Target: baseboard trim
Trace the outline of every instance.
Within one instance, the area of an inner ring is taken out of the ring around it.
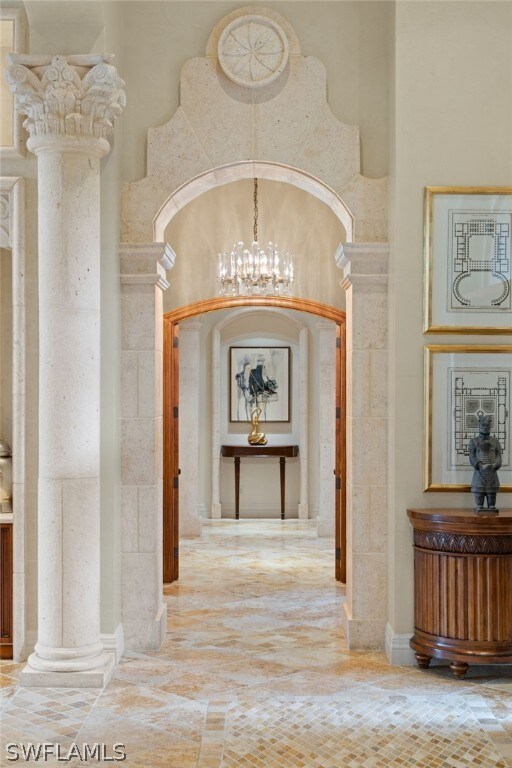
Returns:
[[[114,633],[110,633],[100,634],[100,639],[105,650],[113,652],[115,657],[115,664],[118,664],[124,652],[124,632],[122,623],[119,623]]]
[[[388,621],[385,631],[385,651],[391,665],[400,666],[410,666],[415,664],[415,659],[414,652],[410,647],[409,642],[413,633],[401,634],[395,634],[393,628]]]

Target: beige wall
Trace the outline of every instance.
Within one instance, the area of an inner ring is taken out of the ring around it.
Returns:
[[[425,185],[510,185],[512,178],[512,3],[505,2],[398,2],[396,6],[395,115],[392,216],[395,295],[394,330],[396,341],[396,401],[394,461],[395,465],[394,544],[391,566],[392,599],[390,619],[396,633],[407,633],[413,626],[413,595],[412,532],[406,516],[406,507],[472,506],[471,494],[422,493],[423,419],[423,345],[429,343],[501,343],[505,338],[469,336],[422,335],[423,225],[423,191]]]

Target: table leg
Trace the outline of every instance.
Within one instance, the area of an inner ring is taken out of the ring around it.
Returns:
[[[237,521],[239,518],[239,508],[240,486],[240,464],[241,460],[239,456],[234,458],[235,472],[235,517]]]
[[[281,506],[281,519],[284,520],[285,518],[285,471],[286,461],[285,457],[280,457],[280,484]]]

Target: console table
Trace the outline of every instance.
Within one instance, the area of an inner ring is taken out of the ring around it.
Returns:
[[[280,463],[280,485],[281,507],[281,519],[285,520],[285,474],[286,458],[298,457],[299,453],[299,449],[297,445],[280,446],[243,446],[221,445],[221,457],[234,457],[235,475],[235,516],[238,521],[239,517],[240,475],[240,468],[241,458],[246,457],[254,458],[269,457],[279,457]]]
[[[478,515],[470,509],[410,509],[407,513],[414,530],[414,553],[415,631],[410,643],[420,668],[427,668],[432,657],[449,660],[452,673],[461,680],[464,676],[470,663],[487,664],[512,663],[512,509],[501,510],[499,515]]]

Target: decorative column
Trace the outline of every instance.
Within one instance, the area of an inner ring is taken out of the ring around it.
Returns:
[[[388,362],[388,244],[362,243],[340,246],[336,254],[337,265],[343,270],[342,286],[346,292],[347,330],[346,370],[347,376],[347,599],[343,606],[345,631],[351,648],[371,649],[384,647],[387,601],[387,510]]]
[[[154,650],[160,648],[167,629],[166,608],[163,599],[163,307],[163,291],[169,287],[165,272],[174,266],[175,256],[170,246],[158,243],[120,245],[121,287],[121,362],[122,368],[121,471],[122,538],[121,543],[121,565],[122,621],[126,648],[130,650]]]
[[[107,681],[114,663],[113,656],[105,652],[100,640],[100,524],[99,489],[100,430],[100,158],[109,152],[108,136],[125,103],[122,81],[106,55],[62,56],[29,56],[12,54],[6,77],[16,97],[18,111],[28,116],[24,124],[29,132],[28,149],[38,156],[39,260],[39,464],[38,515],[38,641],[20,678],[21,685],[68,686],[102,686]]]
[[[199,489],[198,480],[200,428],[200,371],[201,367],[200,350],[200,338],[201,320],[191,319],[180,323],[179,329],[180,339],[179,356],[179,389],[180,397],[179,416],[180,424],[179,437],[180,487],[180,507],[179,528],[180,536],[187,537],[201,536],[202,525],[199,513]]]
[[[299,451],[300,473],[300,499],[298,507],[298,519],[308,519],[309,515],[309,496],[308,492],[309,482],[309,466],[308,457],[309,441],[308,432],[309,428],[308,393],[309,372],[308,351],[308,338],[309,330],[307,326],[300,328],[299,337]]]
[[[319,353],[318,373],[319,377],[319,392],[318,396],[319,408],[319,431],[320,461],[319,514],[317,520],[317,533],[319,537],[333,537],[335,532],[334,520],[335,508],[335,480],[334,476],[335,456],[336,422],[334,418],[336,385],[335,378],[335,353],[336,345],[335,324],[331,321],[317,321],[316,326],[318,335],[317,342]]]

